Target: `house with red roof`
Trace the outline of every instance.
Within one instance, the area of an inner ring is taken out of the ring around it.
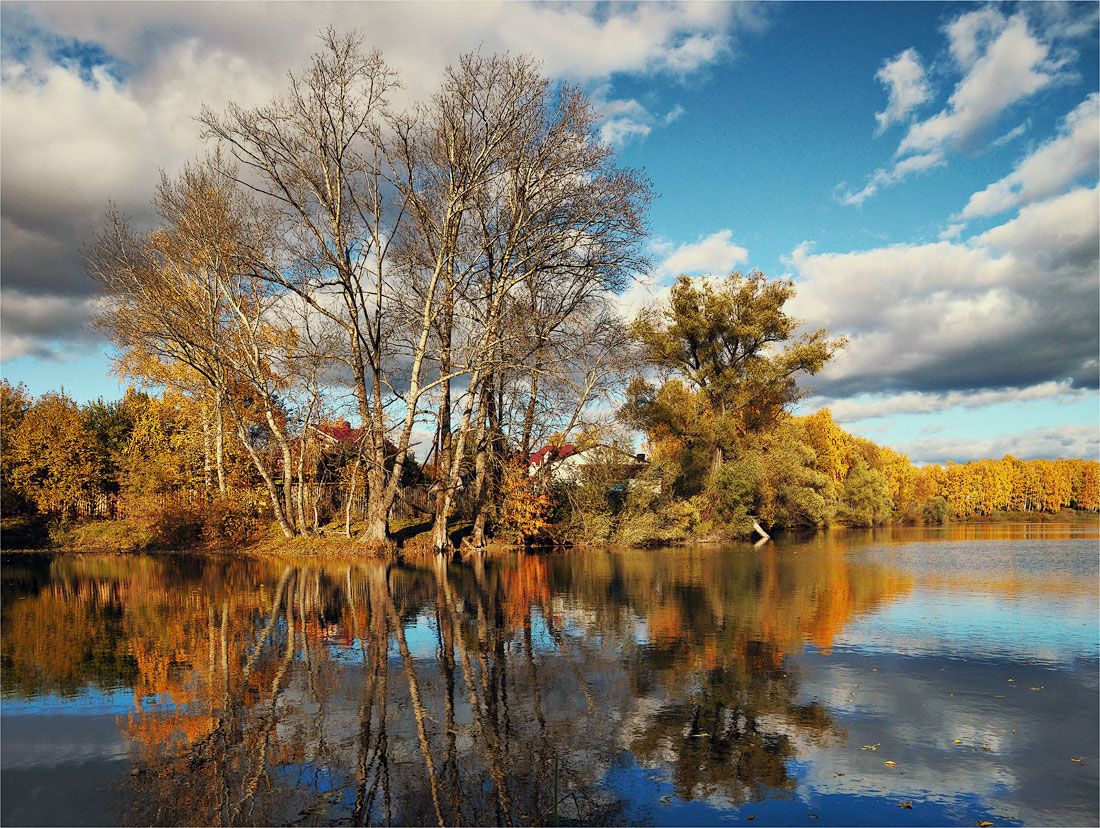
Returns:
[[[357,445],[364,433],[364,428],[352,428],[349,421],[344,421],[338,425],[324,424],[310,424],[310,429],[324,439],[324,443],[331,448],[352,449]],[[397,454],[397,447],[387,439],[385,443],[385,452],[388,457]]]
[[[644,454],[632,455],[612,446],[596,445],[581,449],[569,442],[559,446],[547,445],[529,456],[529,476],[540,474],[557,483],[577,483],[584,479],[587,470],[615,466],[629,479],[633,479],[648,466]]]

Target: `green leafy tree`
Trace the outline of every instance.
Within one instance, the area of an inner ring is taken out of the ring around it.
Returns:
[[[815,468],[816,454],[807,443],[804,429],[798,421],[785,417],[770,431],[750,435],[710,478],[700,501],[708,506],[717,529],[737,534],[751,533],[753,517],[771,527],[824,526],[836,513],[829,478]]]
[[[848,525],[866,527],[882,523],[890,517],[893,507],[890,495],[889,481],[884,473],[867,465],[861,458],[848,474],[842,493],[840,515]]]
[[[108,458],[108,479],[107,484],[112,490],[117,491],[126,461],[125,455],[136,424],[149,402],[148,396],[130,388],[122,400],[105,401],[102,397],[83,406],[82,410]]]
[[[678,374],[702,392],[715,418],[737,417],[733,425],[743,432],[774,422],[779,410],[799,397],[795,379],[801,374],[817,374],[844,343],[843,338],[831,338],[824,329],[796,336],[799,321],[787,315],[782,308],[795,291],[791,280],[770,280],[757,270],[746,276],[740,270],[721,280],[680,277],[672,288],[668,301],[643,313],[633,325],[631,334],[642,344],[650,364]]]
[[[924,504],[922,510],[922,516],[923,522],[930,524],[943,524],[949,522],[951,517],[951,509],[946,499],[941,496],[935,496],[928,499]]]
[[[769,525],[779,527],[810,526],[820,527],[831,521],[835,514],[835,506],[831,483],[828,476],[816,469],[816,454],[809,445],[802,423],[786,417],[762,441],[760,468],[762,477],[758,495],[757,515]]]

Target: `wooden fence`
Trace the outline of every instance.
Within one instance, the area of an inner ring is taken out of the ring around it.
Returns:
[[[391,520],[404,520],[429,519],[434,515],[436,496],[435,491],[425,486],[399,487],[389,516]],[[321,488],[332,490],[322,494],[320,500],[331,504],[338,514],[343,514],[345,492],[341,486],[326,486]],[[368,495],[366,491],[360,490],[353,496],[351,513],[353,521],[365,519],[367,512]],[[472,499],[466,491],[460,491],[452,501],[452,514],[467,514],[471,511]]]
[[[132,516],[135,510],[135,501],[114,493],[102,493],[95,495],[78,497],[74,501],[53,504],[46,511],[52,515],[74,514],[81,518],[107,518],[116,519]],[[139,498],[143,509],[160,509],[181,508],[201,510],[210,497],[218,496],[216,491],[208,492],[201,488],[181,488],[175,490],[144,495]],[[263,510],[269,506],[267,494],[263,489],[233,488],[224,495],[228,499],[243,503],[255,503]]]

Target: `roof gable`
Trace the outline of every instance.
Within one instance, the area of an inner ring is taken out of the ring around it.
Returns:
[[[570,443],[566,443],[559,447],[551,445],[546,446],[531,455],[529,461],[531,465],[538,466],[545,462],[563,459],[579,452],[576,446]]]

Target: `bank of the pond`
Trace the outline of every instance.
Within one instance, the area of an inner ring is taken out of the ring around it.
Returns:
[[[345,535],[343,526],[330,525],[313,534],[286,538],[274,521],[243,537],[229,538],[154,532],[143,522],[127,518],[103,519],[65,523],[43,516],[4,518],[0,526],[0,545],[5,553],[54,551],[61,552],[71,551],[128,554],[165,552],[226,553],[281,557],[385,557],[399,553],[405,556],[425,554],[431,550],[431,521],[401,522],[392,527],[392,540],[386,543],[363,542],[357,539],[365,527],[357,522],[351,525],[351,539]],[[451,544],[460,547],[472,528],[469,520],[451,522]],[[508,540],[494,539],[486,548],[491,552],[504,551],[514,547]]]
[[[145,523],[129,518],[64,523],[44,516],[4,518],[0,526],[0,547],[7,553],[23,551],[63,551],[104,552],[121,554],[189,551],[207,553],[227,553],[282,557],[384,557],[397,554],[413,557],[431,552],[431,521],[406,521],[393,526],[392,541],[383,544],[362,542],[356,539],[362,527],[352,523],[352,539],[345,536],[343,526],[331,525],[323,528],[321,533],[285,538],[274,522],[242,537],[209,537],[193,533],[184,536],[152,532]],[[1065,524],[1075,526],[1100,526],[1100,513],[1068,510],[1055,513],[1001,512],[951,521],[949,525],[990,526],[1004,524]],[[687,537],[674,542],[664,541],[661,545],[687,545],[725,543],[731,539],[708,535]],[[471,530],[470,521],[457,521],[451,525],[451,542],[459,549]],[[607,546],[559,539],[547,539],[539,548]],[[517,548],[512,539],[493,539],[486,549],[491,553],[504,552]],[[819,530],[797,529],[775,532],[777,538],[790,534],[812,534]],[[896,527],[904,524],[884,524]]]

